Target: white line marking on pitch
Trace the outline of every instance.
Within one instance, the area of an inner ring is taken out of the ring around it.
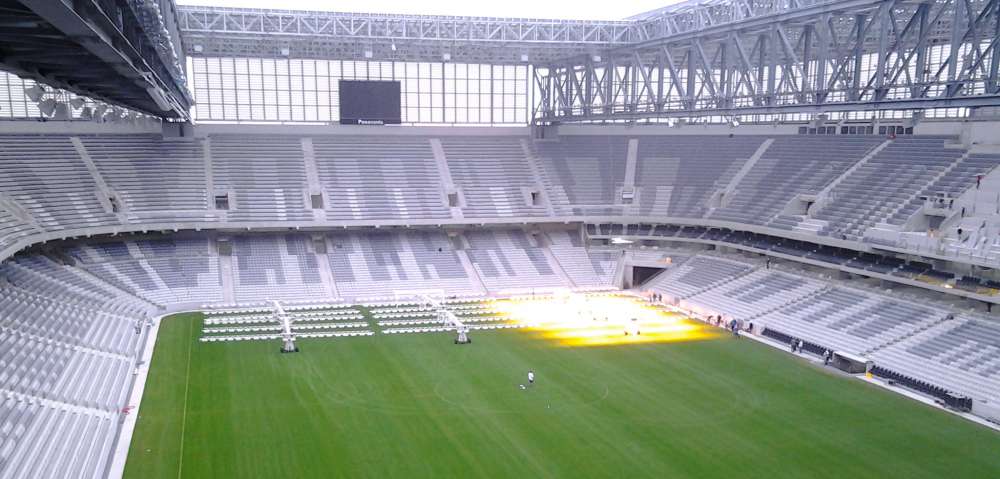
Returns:
[[[181,440],[180,449],[178,471],[178,478],[181,478],[182,473],[184,442],[184,437],[186,425],[186,417],[188,394],[190,369],[192,345],[191,346],[190,335],[189,333],[189,347],[185,379],[185,387],[182,417],[182,427],[180,437]]]

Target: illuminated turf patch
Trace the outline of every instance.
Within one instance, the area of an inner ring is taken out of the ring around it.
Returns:
[[[553,298],[536,299],[526,298],[495,301],[496,307],[512,320],[525,325],[527,330],[535,332],[546,338],[567,346],[593,346],[672,342],[710,339],[719,336],[716,331],[699,322],[688,319],[682,315],[653,306],[637,298],[622,296],[588,296],[576,294],[570,294]]]

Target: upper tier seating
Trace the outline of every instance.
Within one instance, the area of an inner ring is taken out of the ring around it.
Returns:
[[[202,141],[195,139],[163,139],[150,135],[102,135],[81,137],[81,142],[103,178],[121,200],[130,222],[215,221],[215,216],[208,214],[209,202],[205,173],[205,155]]]
[[[827,222],[820,234],[858,240],[863,234],[864,230],[892,216],[936,178],[945,172],[963,156],[964,151],[960,149],[945,148],[945,143],[950,139],[939,137],[913,137],[897,139],[842,180],[831,192],[833,200],[822,207],[814,217]]]
[[[213,135],[206,139],[167,138],[145,135],[0,135],[0,246],[4,255],[63,231],[73,236],[152,226],[161,230],[165,224],[251,226],[284,221],[348,223],[358,221],[403,224],[451,220],[477,222],[575,215],[705,218],[854,240],[862,239],[867,229],[884,222],[902,226],[921,208],[921,197],[946,194],[956,198],[973,186],[976,175],[989,173],[1000,161],[1000,154],[972,153],[950,146],[951,137],[905,136],[891,140],[874,136],[828,135],[566,135],[554,140],[530,140],[524,136],[408,135]],[[944,251],[998,261],[992,238],[975,237],[971,243],[944,244]],[[637,144],[633,201],[624,200],[629,143]],[[801,215],[806,204],[793,203],[796,197],[824,192],[809,218]],[[769,138],[773,140],[754,164],[747,163]],[[449,199],[446,169],[459,195]],[[876,146],[888,140],[887,147],[860,162]],[[443,158],[435,158],[435,142],[442,144]],[[228,207],[216,210],[224,195],[230,199]],[[309,195],[323,192],[322,205]]]
[[[640,214],[649,215],[665,215],[671,217],[702,217],[707,211],[711,197],[718,190],[723,189],[753,155],[765,139],[759,136],[729,136],[672,135],[668,136],[641,136],[638,145],[635,185],[641,188],[639,192]]]
[[[573,136],[563,138],[557,141],[545,140],[534,143],[536,154],[553,184],[550,196],[557,215],[621,214],[621,209],[609,206],[620,204],[620,195],[624,180],[629,138],[624,136]]]
[[[230,204],[228,221],[307,221],[313,219],[313,213],[306,208],[307,184],[301,141],[299,136],[219,135],[210,138],[214,188],[215,196],[232,190],[235,205]]]
[[[424,137],[396,136],[367,136],[363,137],[341,136],[312,137],[318,174],[326,197],[327,218],[331,220],[418,219],[451,218],[429,140]]]
[[[994,154],[969,154],[951,169],[909,201],[890,218],[887,222],[894,225],[902,225],[914,214],[918,211],[923,204],[921,196],[932,197],[937,196],[955,198],[970,188],[975,186],[977,176],[987,174],[1000,164],[1000,155]]]
[[[114,225],[119,223],[115,215],[106,211],[99,199],[100,191],[69,137],[41,135],[0,135],[0,196],[6,202],[11,203],[31,217],[31,221],[41,229],[49,231]]]
[[[733,193],[726,201],[726,205],[713,211],[709,218],[790,229],[794,222],[775,220],[792,200],[802,194],[817,194],[826,186],[860,160],[870,151],[885,140],[879,137],[861,136],[812,135],[808,136],[778,136],[750,171],[737,184]]]
[[[519,217],[546,216],[546,208],[540,204],[532,204],[531,193],[539,191],[539,184],[529,165],[526,153],[518,137],[456,137],[441,138],[442,147],[448,160],[448,166],[455,184],[460,188],[464,203],[462,209],[465,216],[471,218]]]

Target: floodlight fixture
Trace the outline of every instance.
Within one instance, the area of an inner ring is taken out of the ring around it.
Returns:
[[[50,98],[42,101],[38,104],[39,111],[45,116],[52,116],[55,111],[57,103],[55,99]]]
[[[27,97],[34,102],[39,103],[42,99],[42,97],[46,92],[44,88],[37,84],[29,87],[24,90]]]
[[[108,109],[105,114],[103,118],[105,122],[109,122],[116,123],[120,122],[121,118],[121,113],[117,107],[113,107]]]
[[[70,106],[63,102],[57,102],[54,109],[53,118],[57,120],[69,120],[71,117],[70,110]]]

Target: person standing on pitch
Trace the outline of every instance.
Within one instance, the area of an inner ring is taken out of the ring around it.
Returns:
[[[529,370],[527,375],[528,377],[529,386],[533,385],[534,381],[534,374],[532,370]]]

